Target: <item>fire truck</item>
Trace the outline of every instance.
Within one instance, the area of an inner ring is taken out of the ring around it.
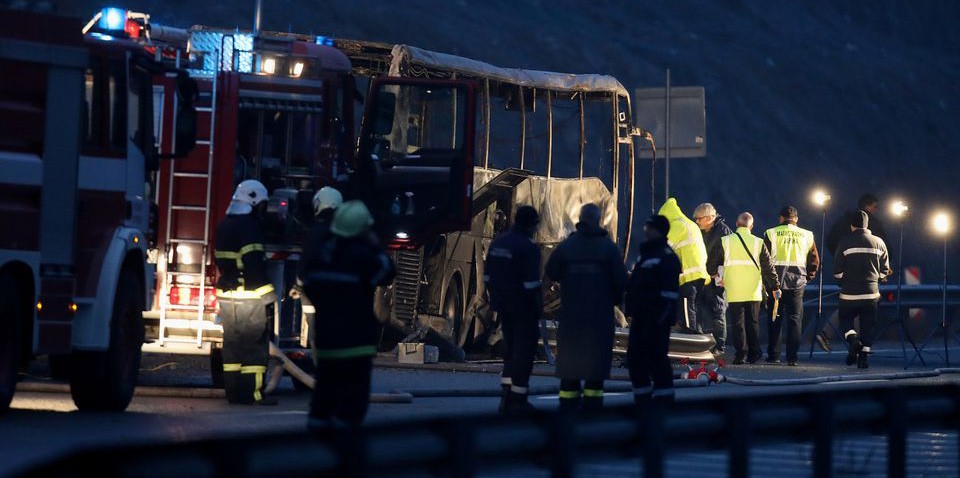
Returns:
[[[144,333],[141,314],[148,302],[152,274],[147,264],[147,250],[154,234],[150,227],[150,179],[162,159],[155,146],[154,78],[167,78],[166,93],[181,100],[176,115],[181,125],[191,124],[192,81],[183,73],[164,69],[137,44],[107,34],[81,36],[81,21],[69,17],[0,10],[0,144],[0,413],[9,408],[20,368],[36,354],[53,354],[65,358],[73,401],[80,410],[124,410],[130,401],[137,381]],[[192,148],[193,130],[183,128],[168,132],[180,144],[169,156]]]
[[[213,258],[216,224],[224,217],[234,186],[244,179],[259,179],[271,193],[266,226],[268,270],[281,298],[274,329],[279,347],[302,358],[308,335],[299,302],[285,296],[295,278],[296,266],[305,232],[313,223],[311,197],[318,188],[332,184],[349,197],[364,199],[374,214],[379,234],[390,243],[419,244],[428,236],[469,227],[473,186],[475,98],[473,82],[448,79],[379,78],[359,86],[350,60],[326,38],[262,31],[256,26],[248,31],[201,26],[180,29],[151,22],[148,14],[103,8],[85,27],[86,32],[119,34],[141,45],[142,50],[174,68],[184,68],[197,85],[196,146],[185,158],[163,163],[153,177],[158,235],[150,247],[150,262],[156,265],[155,303],[145,314],[148,351],[211,354],[215,382],[222,331],[216,317]],[[167,154],[178,146],[169,132],[175,130],[176,97],[167,96],[169,78],[155,79],[154,104],[160,105],[157,137],[161,154]],[[403,214],[392,214],[402,200]],[[113,23],[106,32],[100,25],[105,21]]]

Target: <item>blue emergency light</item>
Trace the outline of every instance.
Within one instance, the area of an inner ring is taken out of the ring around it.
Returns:
[[[101,16],[98,23],[98,28],[102,30],[115,31],[120,31],[124,30],[127,18],[127,13],[125,9],[110,7],[101,9]]]
[[[318,45],[333,46],[334,44],[333,39],[329,37],[321,36],[316,36],[315,43]]]

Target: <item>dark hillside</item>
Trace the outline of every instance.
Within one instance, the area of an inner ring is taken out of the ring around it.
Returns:
[[[852,207],[860,192],[872,191],[884,198],[903,195],[916,216],[908,225],[908,262],[926,264],[925,278],[936,280],[940,273],[938,248],[926,231],[926,217],[933,206],[946,205],[960,213],[960,120],[960,3],[952,1],[856,0],[816,0],[797,2],[746,0],[707,1],[685,0],[635,2],[554,0],[348,1],[265,0],[264,28],[396,42],[477,58],[497,65],[583,73],[614,74],[629,88],[663,85],[665,67],[671,67],[674,85],[703,85],[707,88],[708,159],[678,160],[672,164],[671,189],[689,215],[700,201],[712,201],[728,218],[745,209],[756,213],[760,228],[771,226],[781,205],[791,202],[800,208],[802,224],[818,230],[817,213],[808,206],[808,191],[817,184],[832,191],[835,206]],[[202,23],[250,28],[254,0],[224,2],[119,0],[120,5],[152,13],[154,21],[180,26]],[[99,1],[60,1],[60,11],[89,17],[101,6]],[[649,184],[647,168],[640,167],[639,185]],[[644,215],[649,205],[646,187],[640,188]]]

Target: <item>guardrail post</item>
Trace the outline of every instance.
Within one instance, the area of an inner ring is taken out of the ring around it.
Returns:
[[[811,412],[813,435],[813,476],[820,478],[832,478],[833,468],[832,464],[834,425],[833,395],[819,394],[812,398],[812,414]]]
[[[644,478],[664,478],[664,468],[665,442],[667,438],[663,431],[663,415],[665,407],[652,400],[646,408],[637,410],[637,423],[640,429],[643,452]]]
[[[477,466],[476,459],[476,429],[473,423],[459,422],[447,423],[444,429],[444,434],[450,447],[448,455],[450,476],[454,478],[472,478],[475,474]]]
[[[896,388],[886,391],[884,398],[887,416],[888,440],[888,453],[887,474],[891,477],[901,477],[906,476],[907,468],[907,412],[904,393]]]
[[[570,413],[558,413],[553,415],[549,423],[549,433],[550,455],[551,477],[556,478],[568,478],[573,476],[576,463],[576,457],[577,441],[573,418]]]
[[[729,402],[726,410],[727,424],[729,432],[729,477],[734,478],[749,478],[749,457],[751,417],[751,400]]]

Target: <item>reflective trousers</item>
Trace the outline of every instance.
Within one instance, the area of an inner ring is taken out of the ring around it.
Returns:
[[[272,304],[268,307],[259,299],[234,299],[220,298],[219,303],[223,329],[223,362],[225,395],[229,403],[250,404],[261,400],[269,354],[269,341],[272,329]]]
[[[532,369],[539,337],[539,327],[537,315],[531,314],[500,312],[498,316],[501,322],[505,347],[504,361],[501,384],[510,386],[512,392],[526,395],[528,391],[529,379]]]

